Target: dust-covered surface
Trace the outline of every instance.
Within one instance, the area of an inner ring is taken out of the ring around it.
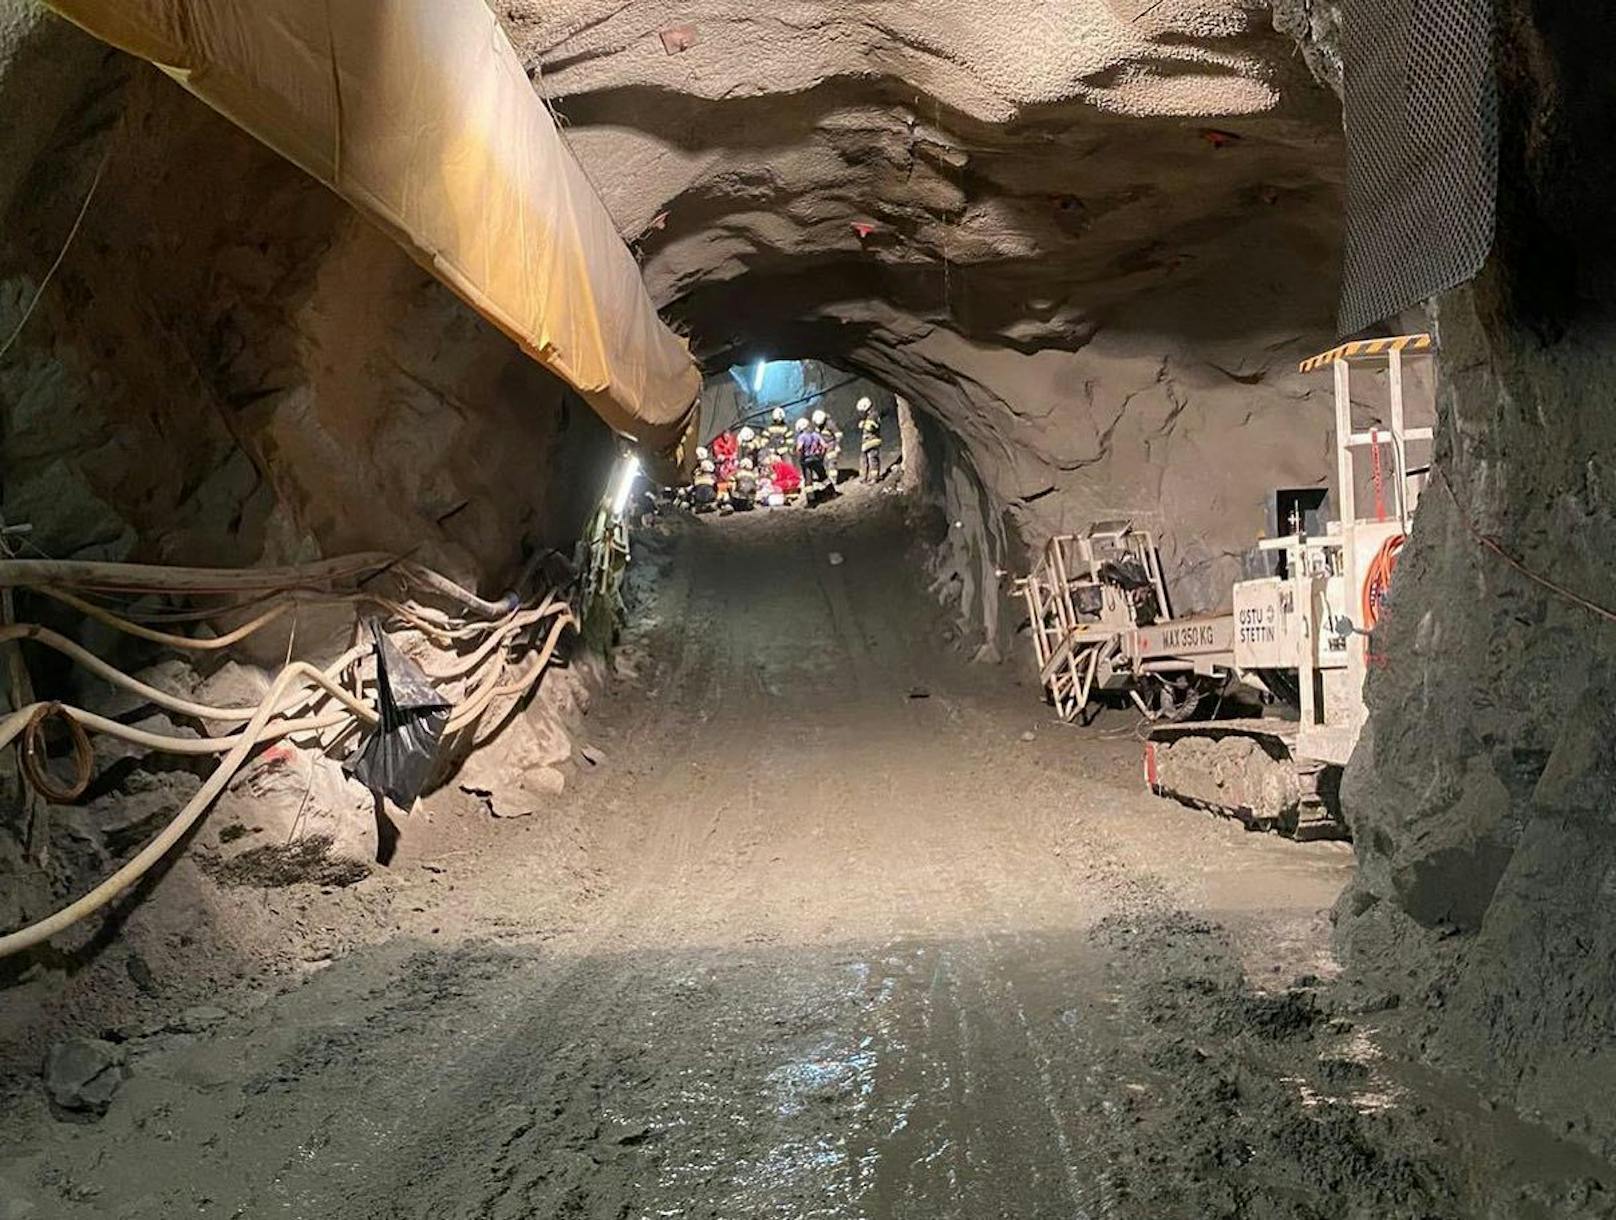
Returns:
[[[1485,1075],[1499,1099],[1609,1156],[1616,1155],[1616,754],[1616,624],[1616,415],[1609,404],[1616,379],[1616,225],[1606,201],[1616,180],[1608,140],[1616,98],[1596,84],[1607,77],[1608,11],[1566,9],[1534,0],[1500,0],[1501,159],[1498,246],[1479,281],[1442,299],[1436,319],[1444,351],[1435,482],[1423,498],[1373,650],[1384,658],[1365,686],[1371,717],[1342,791],[1359,850],[1359,875],[1341,910],[1341,940],[1353,969],[1406,997],[1410,1041],[1434,1061]]]
[[[432,787],[408,812],[378,800],[344,772],[341,760],[283,741],[261,751],[240,771],[187,839],[126,895],[37,950],[0,961],[0,1074],[30,1074],[56,1036],[161,1026],[178,1009],[326,966],[333,957],[398,934],[436,935],[445,908],[456,908],[463,856],[499,858],[519,843],[522,867],[563,868],[576,862],[589,834],[587,819],[558,796],[593,764],[587,715],[605,680],[601,659],[581,648],[544,674],[535,691],[507,714],[489,716],[476,750],[462,761],[468,742],[446,749]],[[97,739],[98,774],[90,796],[79,804],[42,807],[45,848],[42,864],[0,832],[0,927],[15,928],[63,906],[136,855],[196,792],[212,760],[141,754]],[[230,663],[220,671],[263,682],[259,671]],[[168,677],[194,674],[181,663],[152,667]],[[136,699],[124,695],[101,708],[114,715]],[[525,910],[554,896],[524,896]],[[528,824],[527,836],[513,828],[511,818]]]
[[[553,819],[494,823],[500,839],[465,839],[409,866],[426,883],[358,886],[384,934],[289,981],[222,992],[214,1002],[112,1032],[123,1081],[98,1123],[57,1121],[33,1079],[5,1107],[0,1198],[18,1216],[514,1217],[519,1216],[1604,1216],[1606,1169],[1481,1106],[1461,1085],[1406,1070],[1377,1033],[1392,999],[1332,984],[1325,913],[1351,868],[1342,844],[1292,844],[1146,797],[1137,787],[1138,745],[1126,721],[1080,731],[1053,723],[1003,668],[964,665],[904,563],[898,506],[885,501],[799,512],[680,523],[638,547],[655,584],[634,590],[641,631],[621,657],[617,696],[590,724],[598,748]]]
[[[32,0],[0,0],[0,345],[0,502],[6,549],[24,557],[249,566],[375,549],[410,555],[497,599],[533,553],[573,545],[604,489],[615,453],[613,437],[577,399],[331,194],[149,66],[102,46]],[[352,798],[333,761],[286,777],[272,794],[251,775],[225,795],[187,853],[94,921],[27,963],[0,964],[0,1064],[40,1061],[40,1014],[93,1028],[131,1012],[145,1018],[376,933],[373,892],[390,892],[398,873],[364,877],[383,849],[369,800]],[[147,756],[99,737],[93,787],[80,804],[40,812],[25,805],[12,750],[0,751],[0,928],[17,929],[84,893],[147,842],[193,793],[216,760]],[[58,630],[125,671],[209,704],[250,708],[265,694],[271,673],[292,655],[328,660],[352,643],[353,609],[304,606],[229,651],[180,662],[26,591],[17,593],[16,616]],[[161,733],[197,734],[197,724],[163,714],[31,645],[24,648],[36,693]],[[342,894],[254,893],[254,917],[240,917],[241,895],[223,896],[210,878],[257,883],[319,877]],[[449,796],[405,827],[479,825],[486,817]],[[507,727],[528,762],[557,749],[521,718]],[[146,604],[133,609],[163,615],[176,607]]]

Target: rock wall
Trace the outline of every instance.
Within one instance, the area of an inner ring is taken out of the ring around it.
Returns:
[[[22,67],[36,66],[43,45],[65,69],[92,59],[97,67],[42,134],[0,229],[0,335],[9,334],[67,236],[93,180],[94,196],[40,305],[0,365],[1,509],[8,521],[33,524],[32,544],[47,554],[212,563],[276,562],[371,547],[409,551],[465,581],[497,583],[521,565],[522,550],[574,538],[610,472],[608,432],[580,403],[337,199],[150,69],[113,53],[84,49],[79,34],[49,18]]]
[[[1579,596],[1616,611],[1616,320],[1616,233],[1607,199],[1616,177],[1607,137],[1616,109],[1602,57],[1613,31],[1610,13],[1527,0],[1501,0],[1502,159],[1498,241],[1490,263],[1474,285],[1441,299],[1436,313],[1443,350],[1436,483],[1422,502],[1374,648],[1388,658],[1367,683],[1370,723],[1347,774],[1344,797],[1360,863],[1356,882],[1339,909],[1340,944],[1357,972],[1400,994],[1415,1042],[1433,1059],[1474,1072],[1505,1102],[1610,1156],[1616,1149],[1616,847],[1616,752],[1616,624],[1572,599]],[[1488,537],[1542,580],[1532,580],[1480,540]]]
[[[251,567],[378,548],[407,555],[497,597],[532,554],[576,540],[606,488],[616,442],[584,405],[331,194],[147,66],[98,45],[29,0],[0,3],[0,329],[2,344],[39,300],[0,362],[0,518],[32,532],[6,536],[21,554]],[[37,1057],[39,1030],[56,1017],[91,1028],[169,985],[202,989],[262,962],[297,960],[301,930],[284,922],[254,925],[238,885],[348,884],[390,849],[371,797],[321,753],[287,745],[264,752],[237,780],[184,851],[124,901],[39,954],[0,963],[0,1070]],[[82,802],[43,810],[27,802],[9,750],[0,761],[0,928],[10,930],[80,894],[139,849],[196,790],[215,760],[144,756],[97,739],[95,781]],[[318,655],[329,631],[346,648],[352,615],[300,611],[233,652],[179,663],[22,594],[18,616],[45,621],[131,672],[204,703],[254,704],[287,654]],[[531,785],[552,793],[571,750],[570,726],[600,674],[583,656],[569,671],[550,673],[520,714],[498,716],[518,761],[514,778],[471,777],[500,816],[531,812]],[[195,732],[32,647],[26,654],[37,692],[171,733]]]
[[[926,558],[932,592],[943,606],[954,609],[959,638],[966,642],[973,660],[990,663],[1004,660],[1011,651],[1016,617],[1002,573],[1024,569],[1026,556],[1015,530],[1009,526],[952,433],[937,420],[914,409],[906,399],[899,399],[899,416],[904,452],[903,489],[911,498],[911,509],[917,532],[929,551]]]
[[[1097,1],[1067,6],[892,3],[877,10],[846,0],[795,3],[779,14],[720,0],[685,7],[572,0],[563,4],[509,3],[499,10],[537,82],[567,119],[569,139],[641,257],[653,294],[688,331],[699,354],[721,366],[763,350],[819,358],[880,381],[937,424],[981,493],[957,484],[956,506],[981,497],[979,551],[1039,545],[1048,533],[1126,515],[1156,527],[1179,608],[1215,609],[1271,515],[1273,489],[1323,484],[1331,467],[1327,387],[1295,374],[1295,361],[1331,343],[1342,162],[1338,104],[1298,54],[1288,26],[1325,23],[1322,14],[1274,14],[1218,2],[1134,8]]]

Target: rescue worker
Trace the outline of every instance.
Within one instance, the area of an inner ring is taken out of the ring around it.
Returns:
[[[739,461],[734,479],[730,489],[730,500],[733,508],[739,511],[749,511],[755,506],[758,497],[759,483],[754,461],[750,456],[742,456]]]
[[[793,442],[792,429],[787,425],[785,409],[777,407],[771,413],[771,422],[764,430],[763,438],[767,449],[773,454],[790,462],[793,457]]]
[[[825,454],[826,444],[823,436],[818,429],[811,426],[808,418],[799,418],[795,423],[796,436],[795,445],[798,464],[802,474],[802,503],[806,505],[812,502],[816,495],[827,486],[828,481],[825,466]]]
[[[859,417],[857,427],[861,437],[860,448],[860,476],[862,482],[872,484],[879,481],[881,470],[881,429],[879,413],[875,412],[871,400],[867,397],[861,397],[856,408]]]
[[[749,426],[743,426],[737,434],[737,449],[739,458],[751,458],[755,466],[761,449],[756,431]]]
[[[718,497],[716,470],[711,460],[705,457],[700,459],[692,479],[691,502],[695,511],[699,513],[712,512]],[[704,453],[704,448],[697,451]]]
[[[727,505],[729,484],[732,482],[737,462],[737,443],[735,435],[730,432],[721,432],[709,442],[709,455],[715,466],[719,493],[719,502],[721,510]]]
[[[825,464],[829,481],[833,488],[838,480],[842,435],[842,431],[824,409],[815,409],[811,418],[814,427],[820,432],[826,443]]]

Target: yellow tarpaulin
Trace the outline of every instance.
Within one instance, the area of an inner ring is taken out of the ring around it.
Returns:
[[[581,394],[610,425],[657,451],[670,450],[690,428],[701,379],[684,343],[658,317],[634,262],[600,200],[565,145],[497,21],[482,0],[47,0],[51,7],[95,36],[159,66],[204,101],[325,183],[383,226],[425,266]]]

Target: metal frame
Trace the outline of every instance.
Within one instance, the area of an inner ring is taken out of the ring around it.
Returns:
[[[1179,740],[1239,738],[1259,741],[1266,752],[1287,752],[1295,769],[1294,832],[1299,838],[1341,833],[1332,787],[1322,779],[1350,759],[1366,717],[1363,689],[1369,663],[1364,575],[1388,541],[1407,536],[1423,482],[1409,471],[1408,444],[1433,440],[1432,428],[1406,426],[1404,367],[1407,358],[1436,354],[1433,338],[1425,334],[1349,342],[1301,363],[1302,373],[1330,368],[1333,384],[1336,466],[1334,517],[1322,534],[1309,536],[1298,525],[1292,534],[1260,542],[1260,550],[1286,553],[1288,574],[1235,582],[1233,664],[1242,679],[1259,684],[1270,671],[1295,672],[1302,715],[1294,724],[1267,719],[1229,720],[1154,728],[1146,745],[1146,779],[1151,788],[1190,803],[1250,817],[1252,809],[1230,804],[1226,791],[1209,788],[1199,760],[1172,778],[1172,750]],[[1352,426],[1352,364],[1386,361],[1390,422],[1358,433]],[[1360,516],[1357,485],[1358,461],[1367,452],[1375,468],[1377,511]],[[1379,491],[1383,484],[1380,456],[1390,448],[1391,500],[1389,513]],[[1162,645],[1179,642],[1163,635]],[[1142,639],[1138,651],[1149,654]]]
[[[1434,356],[1438,349],[1430,334],[1418,334],[1342,345],[1300,364],[1304,373],[1330,365],[1333,377],[1337,475],[1338,520],[1333,531],[1318,539],[1286,538],[1265,545],[1270,549],[1287,548],[1304,643],[1297,665],[1301,700],[1301,753],[1345,764],[1367,713],[1361,694],[1368,667],[1366,628],[1356,621],[1363,577],[1360,552],[1378,536],[1407,535],[1420,489],[1408,469],[1407,445],[1434,439],[1432,427],[1407,428],[1403,365],[1406,356]],[[1321,707],[1318,688],[1323,685],[1317,649],[1325,631],[1338,634],[1324,616],[1327,587],[1320,588],[1319,568],[1328,566],[1330,551],[1338,552],[1343,619],[1347,619],[1345,685],[1333,709],[1328,698]],[[1352,364],[1386,362],[1390,426],[1354,432],[1351,415]],[[1382,447],[1390,449],[1394,512],[1386,521],[1362,517],[1358,510],[1356,480],[1358,455],[1367,452],[1372,458]]]
[[[1039,675],[1061,719],[1070,722],[1080,718],[1115,657],[1125,652],[1124,639],[1138,627],[1133,605],[1124,592],[1102,578],[1101,569],[1110,552],[1138,563],[1149,581],[1164,620],[1170,619],[1170,609],[1153,538],[1148,531],[1135,530],[1129,520],[1098,521],[1082,535],[1058,535],[1049,539],[1037,564],[1013,586],[1026,600]],[[1099,598],[1098,612],[1080,610],[1078,593],[1093,589]],[[1129,669],[1137,671],[1137,658],[1129,654]],[[1136,689],[1129,692],[1139,702]]]

